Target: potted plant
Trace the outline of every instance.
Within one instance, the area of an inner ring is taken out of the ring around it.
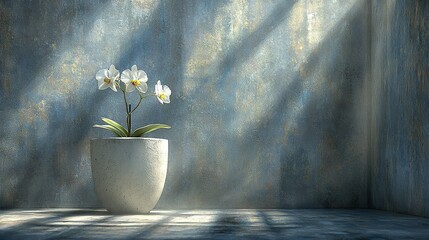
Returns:
[[[136,64],[130,69],[125,70],[120,74],[113,64],[109,69],[103,69],[97,72],[96,76],[99,90],[104,90],[109,88],[115,92],[119,89],[122,93],[126,112],[126,127],[108,118],[101,118],[105,125],[94,125],[94,127],[108,130],[115,134],[115,137],[96,139],[91,139],[90,144],[91,167],[95,190],[97,196],[105,208],[110,212],[116,214],[136,214],[147,213],[154,208],[161,195],[165,182],[168,160],[168,139],[145,138],[144,135],[155,130],[169,128],[167,124],[151,124],[132,130],[132,115],[139,107],[143,99],[150,97],[156,97],[161,104],[170,102],[171,89],[167,86],[158,81],[152,93],[148,93],[147,74],[142,70],[138,70]],[[133,92],[138,92],[140,99],[133,109],[127,99],[127,95]]]

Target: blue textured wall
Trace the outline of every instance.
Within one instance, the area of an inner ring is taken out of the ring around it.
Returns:
[[[101,130],[91,128],[103,115],[124,122],[122,96],[109,91],[98,91],[94,76],[98,69],[107,67],[112,63],[122,70],[136,64],[148,72],[150,88],[159,78],[173,90],[172,104],[161,106],[153,98],[145,102],[142,111],[136,114],[132,122],[144,124],[160,122],[172,125],[172,130],[154,132],[151,136],[167,138],[170,142],[170,159],[166,184],[158,208],[206,208],[351,207],[367,207],[367,163],[368,141],[367,101],[369,72],[368,2],[356,0],[340,1],[169,1],[131,0],[124,1],[1,1],[0,29],[1,129],[0,207],[89,206],[98,205],[92,186],[89,156],[89,138],[110,136]]]
[[[422,0],[418,1],[393,0],[389,1],[372,1],[372,77],[373,81],[372,85],[371,134],[371,182],[370,186],[371,194],[371,206],[376,208],[406,213],[429,216],[429,1]]]

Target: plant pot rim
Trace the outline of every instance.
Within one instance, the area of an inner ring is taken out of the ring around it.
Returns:
[[[139,137],[138,137],[109,137],[105,138],[93,138],[89,139],[92,141],[99,140],[124,140],[128,141],[137,140],[142,140],[159,141],[168,141],[168,139],[158,138]]]

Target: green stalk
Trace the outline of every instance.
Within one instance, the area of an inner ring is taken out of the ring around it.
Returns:
[[[127,121],[126,119],[128,131],[128,136],[126,137],[130,137],[131,135],[131,104],[128,104],[127,98],[126,97],[126,93],[125,89],[122,88],[118,82],[117,85],[121,91],[122,91],[125,104],[127,116]]]
[[[127,114],[127,123],[129,136],[131,136],[131,123],[132,125],[131,118],[132,114],[131,109],[131,104],[128,105]]]
[[[130,108],[131,111],[129,112],[132,113],[138,108],[142,101],[144,97],[139,93],[140,99],[138,103],[135,108],[131,110]]]

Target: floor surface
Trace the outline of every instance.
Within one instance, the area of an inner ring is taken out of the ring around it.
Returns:
[[[321,210],[317,209],[305,210],[181,210],[168,211],[162,210],[153,211],[147,215],[109,215],[105,210],[89,209],[41,209],[37,210],[14,210],[0,211],[0,239],[148,239],[429,239],[429,218],[425,218],[373,210]]]

